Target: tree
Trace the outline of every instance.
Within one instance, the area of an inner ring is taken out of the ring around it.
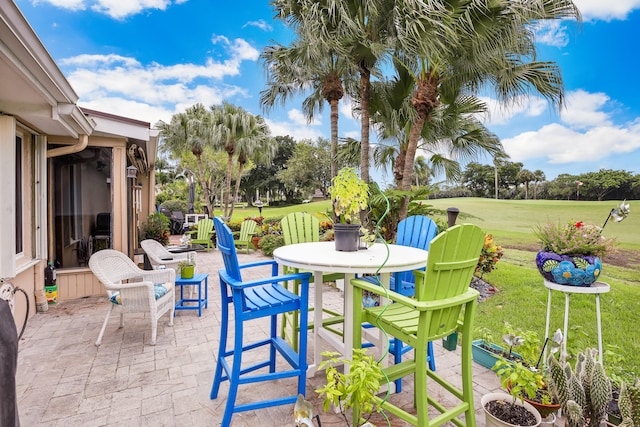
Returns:
[[[499,197],[499,177],[498,170],[502,163],[510,158],[504,151],[500,151],[495,153],[493,158],[494,172],[494,181],[495,199],[497,200]]]
[[[542,20],[569,17],[579,18],[579,13],[573,2],[566,0],[547,0],[542,8],[538,2],[526,2],[506,0],[498,0],[491,2],[467,2],[451,9],[442,8],[440,2],[424,2],[424,8],[399,16],[404,20],[399,27],[413,30],[407,32],[408,38],[398,38],[404,61],[416,79],[416,89],[411,100],[416,112],[409,138],[402,189],[410,188],[410,176],[422,127],[437,106],[464,88],[471,93],[477,93],[480,89],[493,91],[501,103],[507,104],[535,92],[543,96],[556,108],[562,105],[564,89],[559,68],[554,63],[537,61],[535,41],[530,28],[531,24]],[[414,14],[439,16],[442,24],[421,28],[415,27],[422,22],[414,18]],[[407,199],[401,208],[406,213]]]
[[[325,195],[327,186],[328,187],[330,171],[330,165],[328,151],[329,141],[320,139],[317,144],[309,140],[305,140],[297,143],[293,154],[287,163],[287,168],[282,170],[278,174],[278,178],[290,190],[289,194],[293,193],[294,197],[301,197],[305,199],[317,189],[321,189]]]
[[[546,177],[543,171],[538,169],[533,172],[534,178],[534,199],[537,199],[538,185],[540,183],[544,181],[545,181]]]
[[[522,169],[517,173],[516,178],[517,182],[523,184],[525,189],[525,200],[529,199],[528,198],[528,194],[529,186],[530,182],[534,181],[535,177],[534,173],[526,169]]]
[[[581,196],[593,199],[594,198],[600,201],[604,200],[606,196],[618,190],[623,189],[622,193],[628,192],[631,188],[631,184],[633,180],[633,175],[629,172],[622,170],[601,169],[597,172],[590,172],[580,175],[579,179],[583,184],[581,191]]]
[[[234,155],[241,154],[249,149],[248,147],[256,143],[254,142],[260,138],[267,136],[268,129],[263,121],[259,120],[253,115],[242,108],[226,102],[221,105],[211,107],[214,127],[214,133],[218,146],[226,152],[228,157],[227,166],[226,188],[224,206],[224,217],[229,219],[232,214],[235,204],[235,200],[231,201],[231,183],[233,175],[233,163]]]
[[[493,184],[493,178],[494,172],[492,167],[488,165],[483,165],[476,162],[469,162],[466,167],[463,176],[463,182],[464,186],[473,192],[476,197],[490,197],[491,191]]]
[[[309,122],[313,119],[315,112],[323,112],[324,100],[330,105],[331,143],[330,151],[331,165],[331,176],[335,176],[337,172],[336,158],[338,142],[338,104],[344,95],[342,77],[350,73],[350,66],[332,50],[322,52],[317,48],[325,45],[315,43],[313,38],[303,32],[299,32],[299,38],[288,47],[280,45],[267,46],[260,55],[267,75],[267,88],[261,92],[260,100],[264,109],[268,110],[279,101],[283,106],[289,98],[297,94],[310,93],[303,101],[303,111]]]
[[[205,178],[205,171],[202,161],[202,155],[206,147],[215,147],[215,141],[212,128],[213,126],[211,114],[205,108],[202,104],[197,104],[186,109],[184,113],[174,114],[168,124],[161,121],[157,124],[162,134],[163,142],[162,149],[171,153],[175,157],[180,158],[182,153],[186,151],[190,152],[196,157],[197,168],[199,181],[204,194],[209,212],[213,217],[213,208],[211,204],[213,197],[207,181]]]

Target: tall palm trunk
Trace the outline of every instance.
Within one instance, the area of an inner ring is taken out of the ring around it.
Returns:
[[[412,104],[417,113],[412,125],[408,142],[401,188],[403,190],[411,190],[411,178],[414,165],[418,142],[425,122],[430,119],[431,112],[439,105],[438,96],[438,76],[429,71],[419,78],[417,82],[417,87],[412,100]],[[408,213],[409,197],[404,197],[400,205],[399,214],[399,220],[405,219]]]
[[[205,197],[206,204],[210,217],[214,218],[214,213],[213,208],[211,204],[211,199],[210,195],[211,191],[207,182],[204,176],[202,161],[201,156],[196,156],[198,168],[198,176],[203,193]]]
[[[233,214],[234,209],[235,205],[235,201],[238,200],[239,191],[240,187],[242,174],[244,166],[246,162],[246,157],[245,157],[238,160],[238,177],[236,181],[233,202],[230,207],[230,211],[229,215],[230,219]]]
[[[323,89],[323,95],[324,97],[330,105],[331,142],[330,151],[331,179],[337,175],[337,157],[338,135],[338,130],[339,110],[338,106],[339,100],[343,97],[344,92],[341,80],[339,76],[336,72],[330,72],[327,76],[324,82]]]
[[[369,110],[370,106],[370,91],[371,87],[370,76],[370,70],[365,65],[361,64],[360,67],[361,94],[361,158],[360,167],[361,179],[367,183],[370,181],[369,172],[369,134],[370,114]]]
[[[233,155],[234,151],[232,148],[231,150],[227,149],[228,157],[228,164],[226,186],[225,200],[224,217],[230,219],[229,211],[229,207],[231,191],[231,184],[233,165]]]

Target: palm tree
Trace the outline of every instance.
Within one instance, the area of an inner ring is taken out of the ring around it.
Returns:
[[[215,140],[212,131],[212,118],[210,112],[201,104],[197,104],[186,109],[184,113],[173,114],[170,123],[166,123],[161,121],[157,125],[161,132],[162,137],[164,141],[163,150],[171,152],[174,156],[178,156],[185,151],[191,152],[196,158],[198,174],[198,178],[205,197],[208,210],[213,217],[213,208],[211,204],[212,196],[208,182],[205,178],[205,173],[202,160],[202,156],[206,147],[214,148],[215,144]]]
[[[526,169],[521,169],[518,173],[516,177],[517,181],[523,183],[525,188],[525,200],[528,200],[528,195],[529,183],[535,180],[535,177],[534,173]]]
[[[230,218],[236,201],[234,199],[230,206],[231,188],[231,184],[233,173],[233,163],[234,155],[245,153],[257,138],[266,136],[268,131],[266,126],[263,120],[259,120],[253,115],[242,108],[226,102],[219,106],[211,106],[213,118],[214,132],[215,138],[219,146],[224,149],[228,156],[224,214],[224,218]]]
[[[441,25],[408,32],[406,38],[398,38],[399,47],[403,53],[403,59],[416,80],[416,89],[412,98],[412,104],[416,111],[409,138],[402,189],[409,189],[411,184],[410,176],[420,135],[425,122],[429,121],[434,110],[442,102],[447,102],[463,88],[469,93],[476,93],[481,89],[492,89],[500,102],[507,104],[535,92],[546,98],[553,106],[561,107],[564,93],[560,69],[555,63],[536,61],[535,38],[532,29],[532,23],[542,20],[572,17],[579,19],[579,11],[570,0],[549,0],[528,2],[507,0],[496,0],[491,2],[467,2],[444,12],[439,1],[424,2],[417,14],[446,13],[446,17]],[[400,28],[415,28],[411,14],[405,14]],[[408,199],[401,206],[401,219],[406,213]]]
[[[420,135],[420,142],[417,149],[429,155],[428,163],[424,163],[431,175],[443,172],[449,180],[456,180],[461,176],[460,160],[472,160],[484,153],[490,154],[502,148],[497,137],[486,129],[477,119],[477,115],[486,112],[486,105],[476,97],[460,94],[450,103],[439,106],[432,112],[432,120],[424,125]],[[415,89],[415,80],[405,68],[396,63],[396,77],[373,85],[371,109],[373,121],[378,129],[379,137],[383,142],[391,142],[391,145],[378,145],[374,151],[374,162],[391,165],[398,189],[402,185],[406,172],[405,168],[410,132],[415,119],[415,112],[410,103],[410,96]],[[413,169],[409,177],[413,183],[415,174]]]
[[[495,200],[499,199],[499,178],[498,173],[499,167],[503,165],[503,162],[510,159],[510,156],[503,151],[500,151],[495,153],[493,157],[494,171]]]
[[[534,178],[534,200],[537,199],[537,192],[538,184],[541,182],[545,181],[546,177],[543,171],[539,169],[533,172]]]
[[[288,98],[301,93],[309,93],[303,102],[303,111],[308,121],[312,121],[316,112],[322,113],[325,99],[330,106],[331,142],[330,154],[331,160],[331,177],[336,176],[337,172],[336,158],[338,142],[338,122],[339,112],[338,107],[339,101],[344,97],[343,76],[349,75],[349,65],[333,51],[320,52],[317,45],[311,40],[307,40],[304,33],[288,47],[278,45],[268,46],[262,51],[261,56],[267,76],[267,88],[261,92],[261,104],[266,111],[278,102],[284,105]]]
[[[396,32],[394,26],[396,21],[393,17],[395,10],[393,0],[371,0],[364,2],[360,0],[280,0],[274,3],[279,16],[299,28],[298,33],[304,32],[304,37],[312,43],[315,48],[324,51],[331,51],[344,58],[357,70],[360,82],[356,100],[359,104],[361,127],[361,146],[360,175],[365,182],[369,182],[369,133],[370,125],[369,108],[371,81],[371,75],[378,73],[377,66],[388,51],[389,41]]]

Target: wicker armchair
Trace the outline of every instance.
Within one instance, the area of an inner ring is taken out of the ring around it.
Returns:
[[[110,301],[109,308],[96,343],[99,347],[112,310],[120,313],[120,327],[124,327],[124,313],[140,312],[148,313],[152,328],[151,345],[155,345],[156,341],[158,318],[165,313],[169,312],[169,325],[172,326],[175,306],[175,271],[171,269],[144,271],[138,268],[134,262],[124,254],[116,250],[106,249],[94,253],[89,260],[89,268],[105,287]]]
[[[168,268],[173,268],[178,274],[178,263],[181,261],[186,261],[190,259],[195,260],[196,252],[192,251],[181,253],[173,253],[168,251],[162,244],[155,240],[151,239],[146,239],[141,242],[140,245],[145,252],[154,270],[157,269],[159,265],[164,265]]]

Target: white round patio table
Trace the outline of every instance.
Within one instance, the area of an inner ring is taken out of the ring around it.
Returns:
[[[328,342],[349,360],[352,358],[353,318],[353,293],[349,282],[357,274],[380,274],[382,283],[388,287],[390,273],[419,269],[426,266],[428,252],[421,249],[405,246],[380,243],[376,243],[367,249],[350,252],[335,251],[335,242],[311,242],[284,246],[276,249],[273,254],[274,258],[278,263],[286,266],[314,272],[315,299],[314,322],[314,363],[309,368],[312,374],[317,370],[318,365],[322,360],[319,342],[320,336]],[[344,273],[344,336],[342,340],[322,328],[322,273]]]
[[[587,287],[585,286],[575,286],[558,284],[544,279],[544,284],[548,291],[548,298],[545,335],[545,343],[549,336],[550,319],[552,291],[559,291],[565,294],[564,333],[561,348],[561,357],[566,357],[566,347],[568,328],[570,294],[594,294],[595,296],[598,339],[599,359],[602,363],[603,358],[601,325],[600,304],[600,294],[609,292],[610,288],[609,284],[602,282],[596,282]],[[546,359],[546,351],[547,347],[545,345],[545,361]]]

